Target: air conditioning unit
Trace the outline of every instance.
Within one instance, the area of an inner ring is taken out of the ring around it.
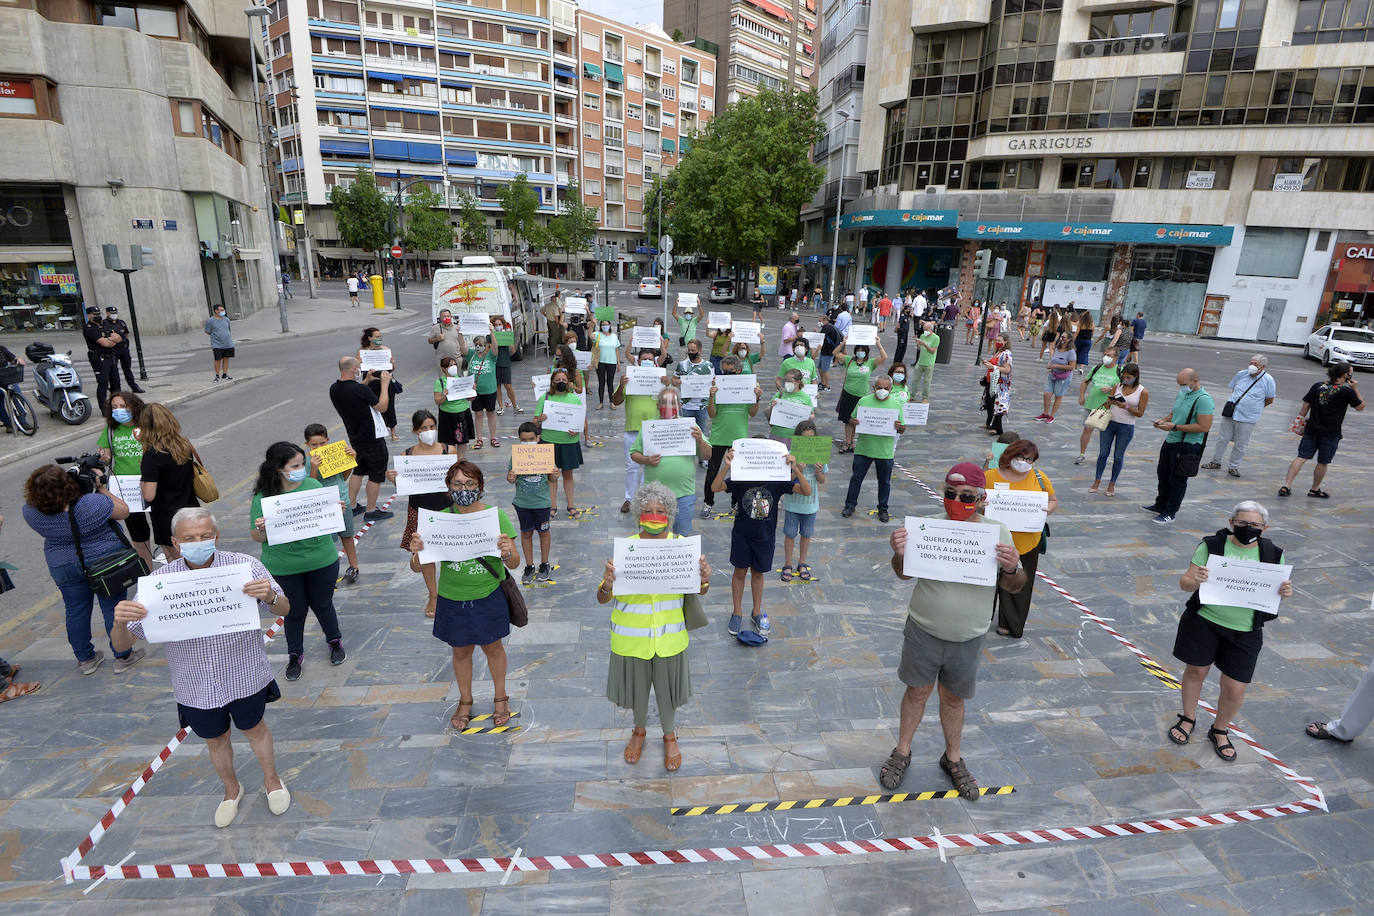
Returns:
[[[936,185],[932,184],[926,186],[925,193],[932,195],[945,193],[946,189],[946,185]]]

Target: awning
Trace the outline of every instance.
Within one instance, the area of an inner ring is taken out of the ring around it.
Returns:
[[[475,152],[467,149],[455,149],[449,148],[444,151],[448,165],[457,166],[475,167],[477,163],[477,157]]]
[[[315,107],[319,110],[341,112],[357,114],[366,114],[366,109],[346,107],[340,105],[330,104],[321,104],[317,103]]]
[[[681,152],[685,154],[691,149],[691,138],[688,136],[681,136],[680,143]]]
[[[444,80],[441,84],[445,87],[466,90],[472,89],[472,84],[455,82],[448,80]]]
[[[369,149],[367,142],[363,141],[350,141],[330,139],[321,139],[320,144],[320,150],[322,154],[346,155],[368,155]]]
[[[532,35],[536,35],[540,34],[536,30],[508,25],[504,26],[507,31],[523,34]]]
[[[585,76],[595,79],[600,79],[602,76],[602,69],[595,64],[583,62],[583,71]]]
[[[576,79],[577,75],[575,71],[559,64],[554,64],[553,69],[555,75],[568,79]]]
[[[433,109],[417,109],[417,108],[388,105],[374,104],[370,106],[373,110],[393,111],[409,113],[426,114],[437,114]],[[416,98],[416,103],[419,104],[421,100]]]
[[[373,139],[372,143],[374,155],[379,158],[398,160],[409,160],[408,144],[404,141]]]
[[[669,138],[664,138],[662,141],[662,152],[676,152],[676,144],[674,140]]]
[[[407,141],[408,154],[407,158],[412,162],[437,163],[441,162],[441,146],[437,144],[411,142]]]
[[[791,22],[793,17],[780,5],[769,0],[745,0],[751,5],[785,22]]]
[[[313,69],[315,73],[351,77],[360,77],[364,75],[361,70],[339,70],[317,67]]]
[[[605,65],[605,73],[608,80],[622,83],[625,81],[623,67],[618,64],[607,62]]]
[[[403,74],[380,71],[369,69],[366,74],[366,77],[399,82],[409,78]]]

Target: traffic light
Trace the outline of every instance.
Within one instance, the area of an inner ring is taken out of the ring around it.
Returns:
[[[992,253],[991,249],[980,249],[976,251],[974,259],[974,272],[976,277],[985,279],[989,277],[991,266],[991,261]]]
[[[116,271],[120,269],[118,247],[116,244],[106,243],[102,247],[105,265],[108,269]]]
[[[154,265],[153,254],[152,250],[149,246],[130,245],[130,269],[137,270],[143,267],[150,267]]]
[[[1006,278],[1007,260],[1003,258],[998,258],[994,260],[992,278],[998,280],[1002,280]]]

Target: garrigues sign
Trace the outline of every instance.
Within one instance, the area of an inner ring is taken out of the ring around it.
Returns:
[[[1092,150],[1094,137],[1086,135],[1074,136],[1009,138],[1005,149],[1012,151],[1078,150]]]

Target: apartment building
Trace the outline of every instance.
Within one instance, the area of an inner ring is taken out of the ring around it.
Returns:
[[[713,55],[693,45],[673,42],[666,33],[652,25],[631,27],[581,9],[576,14],[580,78],[579,95],[580,143],[579,178],[584,204],[599,211],[602,241],[617,245],[616,274],[624,280],[655,272],[656,241],[647,237],[643,204],[659,175],[670,172],[715,111],[716,63]]]
[[[132,276],[142,332],[177,332],[200,326],[213,304],[224,303],[235,316],[275,303],[275,271],[271,264],[269,231],[251,103],[250,26],[241,3],[213,0],[151,4],[10,0],[0,7],[0,130],[6,153],[0,167],[0,334],[24,332],[26,343],[37,330],[79,327],[84,306],[124,305],[124,277],[105,266],[101,245],[117,244],[122,266],[130,266],[129,245],[151,247],[155,263]]]
[[[672,35],[679,29],[686,41],[705,40],[718,47],[717,64],[720,77],[715,92],[716,110],[745,97],[756,94],[761,87],[776,90],[790,87],[804,92],[815,87],[815,47],[817,0],[663,0],[664,29]]]
[[[961,0],[938,4],[876,4],[872,10],[857,166],[868,190],[845,209],[841,228],[859,233],[852,247],[864,282],[887,290],[958,282],[972,293],[971,252],[986,246],[1008,261],[1008,279],[995,288],[995,298],[1032,299],[1145,314],[1153,329],[1295,343],[1327,321],[1370,317],[1369,283],[1374,276],[1374,157],[1374,16],[1367,0],[1183,0],[1167,4],[1056,0]]]

